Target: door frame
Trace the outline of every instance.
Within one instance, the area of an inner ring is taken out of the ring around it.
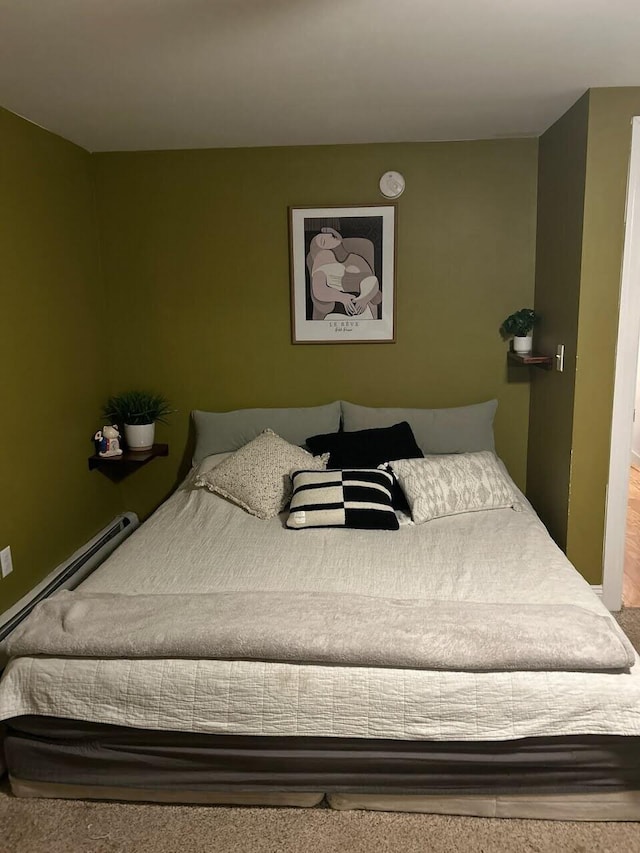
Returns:
[[[627,191],[624,241],[616,355],[608,486],[606,495],[605,532],[603,551],[603,580],[602,601],[609,610],[619,610],[622,604],[627,509],[636,385],[640,336],[640,116],[632,118],[632,132]]]

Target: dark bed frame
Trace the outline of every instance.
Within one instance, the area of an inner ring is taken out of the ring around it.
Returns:
[[[16,793],[31,796],[80,796],[89,798],[170,799],[177,801],[216,801],[216,791],[234,800],[233,795],[250,795],[255,801],[269,803],[271,795],[317,794],[315,801],[287,803],[313,805],[326,794],[437,796],[441,797],[558,796],[593,795],[596,800],[615,793],[640,792],[640,737],[604,736],[535,737],[506,741],[468,742],[413,741],[353,738],[221,735],[140,729],[50,717],[22,716],[7,721],[4,745],[9,774]]]

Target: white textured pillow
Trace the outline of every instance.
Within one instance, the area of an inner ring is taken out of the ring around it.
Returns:
[[[429,456],[422,459],[412,459],[390,462],[389,466],[394,472],[407,499],[415,523],[421,523],[436,518],[475,511],[503,508],[512,508],[518,511],[522,509],[513,486],[503,472],[496,456],[490,450],[473,453]]]
[[[263,519],[274,517],[285,508],[290,498],[292,490],[290,472],[301,468],[325,470],[329,454],[316,458],[298,446],[290,444],[271,430],[268,429],[210,470],[198,475],[195,484],[232,501],[251,514]]]

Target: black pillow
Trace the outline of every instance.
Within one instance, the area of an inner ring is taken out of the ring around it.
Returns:
[[[389,427],[369,429],[351,432],[341,432],[311,436],[305,443],[314,456],[330,452],[327,468],[372,468],[389,461],[401,459],[423,458],[423,453],[417,444],[409,423],[405,421]],[[408,506],[403,492],[394,477],[393,500],[394,508],[408,511]]]

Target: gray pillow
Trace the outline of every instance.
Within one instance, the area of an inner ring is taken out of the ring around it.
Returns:
[[[271,429],[291,444],[302,445],[308,436],[320,433],[329,433],[338,431],[340,424],[340,403],[338,401],[322,406],[299,408],[270,408],[244,409],[227,412],[209,412],[196,410],[192,412],[196,433],[196,444],[192,464],[197,465],[206,457],[212,454],[237,450],[255,438],[266,429]]]
[[[418,445],[425,454],[445,454],[495,450],[493,430],[493,422],[497,406],[497,399],[486,402],[463,407],[440,409],[380,408],[366,407],[342,401],[343,429],[348,432],[392,425],[406,420],[410,425]]]

